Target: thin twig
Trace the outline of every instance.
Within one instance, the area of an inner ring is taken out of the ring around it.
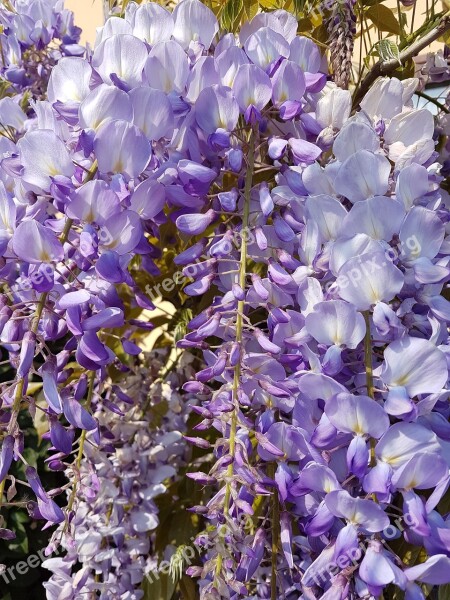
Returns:
[[[440,102],[435,98],[425,93],[420,91],[415,91],[416,95],[423,98],[434,105],[447,114],[450,114],[450,110],[445,105]]]

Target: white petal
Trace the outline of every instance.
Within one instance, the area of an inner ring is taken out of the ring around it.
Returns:
[[[411,397],[419,394],[440,392],[446,383],[448,378],[447,362],[444,353],[427,340],[407,336],[390,344],[384,351],[384,361],[381,376],[382,381],[389,387],[394,387],[398,386],[406,388]]]
[[[144,66],[147,59],[148,53],[145,43],[140,40],[136,37],[128,34],[123,34],[119,35],[115,35],[102,42],[94,52],[92,60],[93,65],[100,75],[105,83],[112,84],[111,75],[115,74],[118,78],[126,83],[131,87],[138,87],[142,82],[142,75]]]
[[[432,113],[426,109],[421,109],[397,115],[393,118],[385,132],[384,138],[386,143],[390,145],[396,142],[400,142],[407,147],[412,145],[422,140],[432,140],[434,131],[434,121]]]
[[[76,57],[63,57],[52,70],[48,86],[48,99],[52,104],[57,101],[64,102],[82,102],[86,96],[90,93],[89,85],[92,74],[92,68],[85,59]]]
[[[318,101],[316,109],[316,119],[323,128],[330,127],[334,129],[341,129],[348,118],[350,114],[352,101],[350,91],[338,88],[334,88],[329,92],[327,93]]]
[[[347,197],[351,202],[355,202],[369,198],[373,196],[383,196],[388,189],[391,166],[388,160],[384,156],[372,153],[366,150],[360,150],[348,158],[341,166],[336,177],[335,182],[336,191],[340,194]]]
[[[347,212],[344,206],[336,199],[330,196],[324,195],[307,197],[306,206],[309,217],[313,219],[318,225],[320,233],[325,241],[333,240],[338,237],[347,216]]]
[[[393,235],[399,232],[405,213],[402,203],[396,200],[382,196],[377,196],[366,200],[356,202],[350,211],[342,225],[342,229],[346,235],[351,236],[361,233],[365,233],[375,240],[384,240],[388,242],[392,239]]]
[[[333,147],[333,151],[338,161],[343,162],[350,156],[360,150],[367,150],[375,153],[380,147],[380,141],[379,137],[371,127],[363,123],[352,120],[349,124],[344,126],[336,138]]]
[[[404,275],[390,260],[383,252],[362,255],[351,259],[343,265],[339,272],[337,280],[338,292],[341,298],[355,305],[358,310],[367,310],[374,304],[380,301],[387,302],[391,301],[402,288],[404,281]]]
[[[198,41],[205,46],[207,51],[210,47],[214,37],[219,29],[217,19],[212,11],[198,0],[182,0],[175,8],[173,14],[174,23],[173,38],[178,42],[186,49],[189,45],[191,41]]]
[[[401,82],[396,78],[381,78],[376,81],[360,103],[361,109],[367,113],[372,119],[377,120],[382,119],[387,120],[391,119],[396,115],[401,112],[403,104],[403,87]]]
[[[189,74],[189,64],[187,56],[182,47],[175,40],[170,40],[165,42],[160,42],[153,47],[149,54],[145,67],[145,74],[150,87],[169,93],[172,91],[183,94]]]
[[[169,40],[172,34],[174,26],[173,19],[171,13],[161,6],[153,2],[140,5],[135,12],[133,16],[133,35],[146,42],[152,46],[161,41]]]

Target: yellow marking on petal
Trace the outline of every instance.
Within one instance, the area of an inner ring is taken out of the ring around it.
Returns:
[[[48,172],[49,176],[55,176],[59,174],[59,169],[58,169],[53,165],[49,165],[48,168]]]
[[[408,383],[409,375],[410,374],[405,374],[405,375],[396,381],[393,382],[389,385],[393,386],[400,387],[406,387],[404,386]]]

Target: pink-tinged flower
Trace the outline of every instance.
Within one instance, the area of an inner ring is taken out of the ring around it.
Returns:
[[[390,260],[384,252],[373,252],[349,259],[339,270],[337,280],[337,290],[340,297],[353,305],[359,310],[367,310],[379,302],[389,302],[400,292],[404,283],[404,275]]]
[[[271,98],[272,92],[272,85],[268,75],[259,67],[253,64],[245,64],[240,66],[236,75],[233,86],[233,91],[239,106],[242,112],[246,113],[254,107],[258,113],[267,105]]]
[[[154,2],[143,4],[138,7],[132,16],[131,22],[133,35],[152,46],[161,41],[166,41],[170,39],[172,35],[174,27],[174,21],[171,13],[163,7]]]
[[[189,65],[188,58],[182,47],[174,40],[165,41],[157,43],[151,50],[145,64],[145,75],[149,86],[167,93],[174,91],[178,93],[184,93],[187,80],[189,76]]]
[[[150,140],[159,140],[162,138],[171,138],[175,127],[172,107],[166,95],[162,91],[142,87],[131,90],[129,96],[131,100],[133,115],[133,122],[146,136]]]
[[[214,85],[201,91],[196,103],[195,111],[197,123],[204,132],[209,135],[213,134],[219,130],[230,132],[235,128],[239,115],[239,107],[233,94],[229,88],[218,85]]]
[[[247,39],[244,45],[245,52],[252,62],[265,71],[269,71],[274,64],[281,58],[288,58],[290,51],[289,45],[286,39],[280,34],[269,27],[262,27],[250,35]]]
[[[52,71],[49,81],[48,90],[48,99],[52,104],[56,102],[74,104],[79,104],[87,97],[90,92],[90,83],[92,75],[92,68],[86,60],[76,57],[66,57],[61,59]]]
[[[366,150],[359,150],[348,158],[341,166],[336,176],[335,183],[336,192],[348,198],[352,203],[370,198],[374,196],[380,196],[384,195],[388,188],[389,182],[389,177],[391,169],[389,161],[384,156],[370,152]]]
[[[444,353],[428,340],[406,336],[390,344],[384,351],[384,361],[380,376],[382,380],[390,389],[399,387],[404,388],[410,397],[421,394],[438,392],[442,390],[448,379],[448,372],[447,363]]]

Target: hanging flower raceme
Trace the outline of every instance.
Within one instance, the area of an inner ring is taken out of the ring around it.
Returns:
[[[201,578],[202,597],[278,597],[289,590],[318,597],[336,594],[378,595],[391,582],[410,594],[419,592],[388,541],[402,534],[409,543],[420,543],[434,531],[428,523],[448,485],[448,456],[445,433],[436,427],[447,417],[445,403],[448,375],[446,356],[448,307],[440,292],[449,276],[443,198],[434,164],[433,124],[429,112],[410,108],[409,101],[415,89],[415,81],[379,80],[361,103],[361,111],[350,118],[351,95],[330,85],[311,89],[295,50],[302,38],[292,38],[287,26],[273,25],[272,33],[256,19],[241,36],[242,49],[228,36],[218,44],[244,64],[231,68],[222,56],[216,59],[227,66],[231,91],[226,94],[230,108],[234,95],[241,115],[233,131],[226,132],[222,152],[214,135],[226,121],[216,107],[214,123],[206,125],[206,101],[196,122],[209,136],[188,151],[197,154],[199,184],[205,166],[223,174],[219,193],[212,187],[201,211],[185,211],[175,221],[181,233],[193,237],[192,246],[175,259],[194,280],[183,289],[189,296],[209,295],[211,304],[193,319],[181,347],[202,349],[207,366],[195,376],[202,404],[194,409],[202,418],[196,431],[216,430],[216,462],[209,473],[191,473],[195,480],[217,489],[207,504],[194,509],[225,531],[223,539],[211,534],[203,567],[190,567],[190,573]],[[305,84],[279,89],[284,72],[297,66]],[[399,501],[404,514],[394,526],[388,514]],[[434,478],[425,477],[428,456],[439,465]],[[219,96],[210,89],[204,92],[213,108],[220,105]],[[305,479],[304,474],[315,468],[329,480]],[[437,488],[427,504],[416,490]],[[343,571],[333,578],[324,568],[330,561]],[[240,524],[249,517],[258,544]],[[408,484],[397,484],[403,470],[408,468]],[[331,157],[319,164],[323,149],[331,150]],[[376,580],[381,568],[393,573]],[[437,568],[434,583],[443,582]],[[443,568],[447,560],[443,555],[437,562]]]
[[[136,338],[153,326],[145,319],[137,318],[142,309],[153,309],[153,304],[135,281],[141,263],[154,274],[158,270],[152,259],[159,254],[148,238],[158,235],[158,225],[164,223],[165,187],[158,180],[175,149],[170,144],[176,123],[174,111],[166,94],[149,87],[124,91],[106,77],[104,83],[92,67],[96,57],[64,56],[52,70],[48,88],[48,100],[35,99],[33,116],[4,143],[0,173],[2,198],[1,275],[4,289],[0,340],[15,374],[11,380],[2,384],[2,428],[4,439],[0,485],[10,500],[14,498],[14,478],[8,472],[15,461],[26,462],[23,452],[23,434],[19,426],[19,412],[27,407],[34,414],[35,402],[29,387],[32,381],[41,383],[44,402],[40,408],[48,425],[48,436],[53,450],[48,462],[50,469],[65,470],[71,477],[68,510],[64,513],[53,498],[62,494],[64,487],[48,495],[34,471],[26,470],[29,485],[36,496],[37,503],[29,502],[31,516],[49,524],[65,522],[62,526],[67,532],[74,498],[80,486],[80,466],[88,443],[103,448],[109,433],[92,413],[99,402],[114,414],[120,413],[117,396],[102,398],[102,385],[113,369],[127,373],[129,363],[141,350]],[[50,10],[46,24],[54,34],[63,26],[64,13],[58,17]],[[147,45],[130,35],[133,41],[148,54]],[[73,459],[74,444],[78,444],[77,459]]]
[[[154,549],[159,523],[158,507],[155,500],[168,492],[167,486],[175,481],[189,454],[183,435],[186,429],[190,403],[186,394],[180,395],[179,391],[187,376],[192,372],[192,358],[186,352],[175,370],[162,381],[158,376],[164,369],[170,353],[155,351],[145,355],[145,364],[138,362],[121,384],[128,393],[114,386],[110,387],[104,399],[94,400],[93,412],[103,431],[109,432],[103,443],[98,446],[91,432],[85,458],[76,467],[79,471],[76,475],[79,481],[76,496],[72,497],[69,490],[70,526],[62,523],[54,533],[49,548],[53,550],[62,546],[66,552],[64,556],[48,558],[42,565],[53,573],[45,585],[48,598],[73,597],[95,593],[101,598],[138,597],[138,589],[146,576],[150,582],[158,577],[158,556]],[[153,422],[153,411],[160,411],[162,419],[158,427]],[[70,465],[67,471],[68,479],[74,478],[74,466]],[[116,409],[111,411],[111,401]]]

